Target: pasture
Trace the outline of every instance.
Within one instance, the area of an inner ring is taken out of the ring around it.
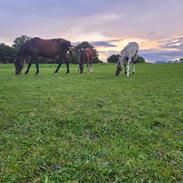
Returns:
[[[131,75],[129,79],[122,75],[115,77],[115,65],[111,64],[98,64],[93,67],[94,72],[91,74],[86,73],[86,65],[83,76],[77,73],[78,67],[72,64],[70,68],[71,74],[65,75],[66,68],[64,64],[58,75],[53,74],[57,65],[40,65],[40,74],[36,76],[34,65],[29,75],[24,75],[14,76],[14,65],[0,65],[0,182],[43,182],[47,183],[54,182],[141,182],[183,182],[183,64],[166,64],[162,65],[142,64],[137,65],[136,70],[136,75]]]

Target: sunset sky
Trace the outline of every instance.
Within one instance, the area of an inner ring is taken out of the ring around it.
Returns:
[[[129,41],[137,41],[140,46],[140,55],[145,57],[149,61],[166,61],[183,57],[183,0],[99,0],[0,0],[0,42],[11,45],[15,38],[22,35],[27,35],[32,37],[51,38],[65,38],[69,40],[74,44],[83,41],[88,41],[92,43],[99,52],[101,60],[105,61],[107,57],[113,54],[117,54]]]

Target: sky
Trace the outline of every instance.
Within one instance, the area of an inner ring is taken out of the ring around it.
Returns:
[[[11,45],[16,37],[23,35],[26,35],[32,37],[39,37],[47,39],[52,38],[64,38],[69,40],[74,44],[84,41],[88,41],[94,45],[99,53],[101,60],[105,61],[111,54],[118,54],[128,42],[135,41],[139,43],[140,47],[140,51],[139,55],[143,56],[149,62],[174,60],[183,57],[183,0],[100,0],[0,0],[0,43],[4,43]]]

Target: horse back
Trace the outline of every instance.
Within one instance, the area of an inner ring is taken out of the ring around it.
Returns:
[[[50,58],[54,57],[59,54],[65,54],[67,52],[68,46],[70,43],[70,42],[66,40],[59,38],[61,39],[43,39],[36,37],[34,38],[33,38],[26,43],[25,42],[24,49],[29,54],[34,54],[38,56],[41,56]],[[67,46],[64,45],[67,44]]]
[[[93,52],[93,48],[86,48],[85,51],[86,56],[88,59],[92,59],[94,53]]]

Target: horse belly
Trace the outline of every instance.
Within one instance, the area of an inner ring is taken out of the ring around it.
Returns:
[[[50,58],[56,57],[54,56],[58,55],[58,51],[56,50],[51,49],[47,49],[45,50],[41,50],[40,52],[40,56]]]
[[[51,58],[55,57],[58,53],[59,49],[59,45],[55,42],[51,41],[40,41],[42,42],[38,42],[37,45],[39,52],[39,56]]]

